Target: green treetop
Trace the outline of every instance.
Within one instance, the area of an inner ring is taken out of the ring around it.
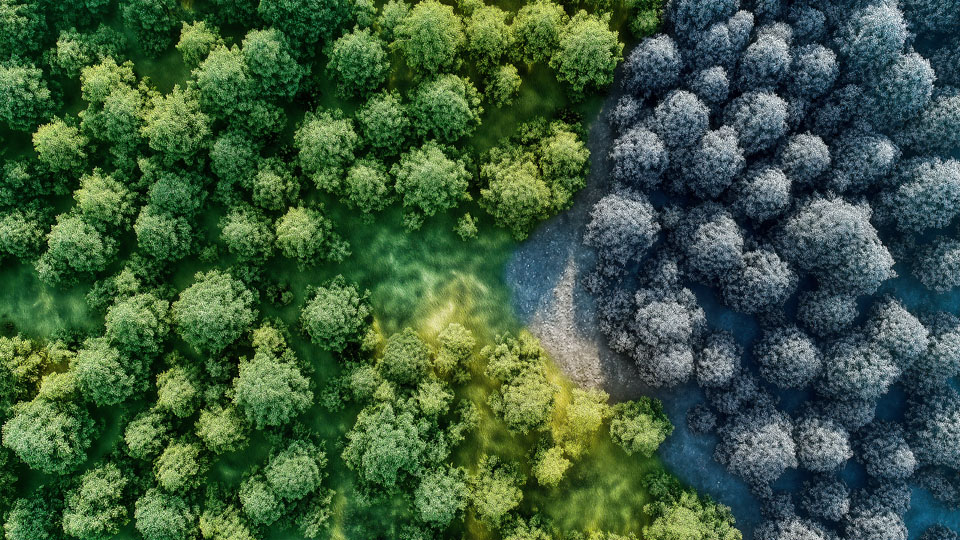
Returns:
[[[395,46],[402,52],[407,63],[414,70],[422,74],[431,74],[441,71],[454,69],[460,65],[459,51],[465,43],[465,35],[461,18],[456,15],[451,7],[434,0],[422,0],[395,27]]]

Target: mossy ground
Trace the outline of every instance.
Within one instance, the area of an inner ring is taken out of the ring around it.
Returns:
[[[475,203],[467,203],[455,212],[429,218],[421,230],[410,232],[402,227],[402,209],[395,205],[368,222],[338,203],[315,194],[342,235],[351,243],[352,255],[343,263],[302,269],[278,256],[264,268],[270,279],[287,281],[295,299],[283,308],[262,303],[261,314],[282,319],[294,329],[308,288],[339,274],[369,290],[378,329],[386,335],[411,325],[429,340],[450,322],[459,322],[472,330],[481,344],[489,343],[499,334],[521,330],[511,308],[508,288],[503,279],[503,267],[516,245],[509,233],[496,227]],[[647,497],[640,481],[646,473],[660,467],[659,461],[628,456],[602,435],[571,470],[561,486],[551,489],[527,486],[524,507],[550,517],[561,530],[571,531],[596,529],[617,532],[637,531],[646,522],[641,508]],[[7,262],[0,270],[0,331],[45,339],[99,331],[103,318],[89,310],[84,299],[89,283],[61,290],[40,283],[32,266]],[[331,532],[333,538],[353,538],[358,523],[373,534],[389,537],[397,533],[391,527],[404,505],[385,503],[360,508],[352,496],[352,474],[339,459],[339,442],[355,421],[357,410],[352,406],[333,413],[316,404],[301,419],[324,437],[330,459],[328,485],[336,491]],[[527,68],[520,91],[512,106],[501,109],[486,106],[481,127],[465,145],[476,156],[510,136],[522,122],[572,112],[584,119],[586,129],[600,108],[600,95],[572,103],[546,66]],[[510,434],[484,404],[490,389],[480,378],[462,390],[484,406],[481,429],[461,446],[454,460],[467,466],[485,451],[526,462],[533,440]],[[211,468],[210,479],[233,485],[251,468],[266,459],[270,448],[263,436],[255,436],[248,449],[221,457]],[[139,75],[148,77],[164,92],[187,79],[187,70],[176,51],[171,51],[156,59],[133,57]],[[291,345],[313,367],[317,393],[340,371],[337,361],[295,332]],[[96,411],[106,427],[91,451],[91,461],[103,457],[122,440],[118,411]],[[466,211],[479,219],[480,237],[464,242],[452,231],[458,218]],[[195,272],[209,267],[195,258],[183,261],[174,272],[172,283],[179,290],[189,285]],[[341,106],[349,113],[354,105],[339,102],[323,79],[322,66],[313,66],[322,106]],[[30,152],[29,136],[7,134],[7,158],[16,150]],[[204,219],[208,238],[215,239],[217,220],[223,209],[213,207]],[[560,399],[567,399],[573,385],[551,366],[550,378],[563,389]],[[485,539],[488,531],[468,518],[465,536]],[[26,471],[19,488],[28,490],[43,477]],[[390,87],[405,88],[411,84],[407,73],[393,79]],[[292,538],[291,531],[276,527],[268,534],[272,538]],[[67,112],[74,113],[84,108],[79,99],[68,99]],[[290,111],[289,136],[303,111]],[[117,538],[136,538],[132,523]],[[243,32],[224,31],[238,41]],[[65,88],[66,95],[79,95]]]

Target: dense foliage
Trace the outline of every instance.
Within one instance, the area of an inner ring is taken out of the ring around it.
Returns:
[[[0,135],[5,143],[0,178],[0,264],[34,279],[35,289],[4,292],[41,307],[75,298],[85,321],[28,338],[19,327],[32,321],[4,312],[0,344],[0,520],[6,540],[141,538],[148,540],[251,540],[261,538],[611,538],[641,532],[643,521],[565,524],[552,520],[553,506],[592,452],[613,452],[659,484],[672,482],[652,455],[673,429],[657,401],[645,398],[611,406],[605,392],[576,389],[557,373],[536,340],[526,333],[495,338],[477,321],[483,338],[453,320],[470,320],[466,309],[440,312],[432,323],[392,333],[368,291],[343,274],[357,253],[389,258],[415,236],[455,228],[467,251],[510,242],[494,225],[521,239],[540,221],[565,209],[585,183],[589,156],[578,112],[611,82],[623,48],[619,31],[628,7],[542,0],[507,10],[480,2],[374,2],[347,0],[84,0],[72,4],[47,0],[1,0],[0,10]],[[684,524],[658,523],[658,529],[675,536],[691,526],[738,540],[730,511],[674,483],[658,492],[637,481],[652,518],[683,504],[697,513]],[[531,113],[517,97],[532,88],[562,88]],[[658,5],[635,10],[646,33],[659,22]],[[413,284],[407,312],[435,309]],[[428,290],[439,295],[449,278]]]
[[[587,281],[599,304],[600,327],[612,348],[634,359],[645,382],[668,388],[695,379],[708,398],[689,411],[690,430],[718,434],[714,458],[747,483],[764,505],[764,521],[756,530],[756,538],[907,538],[904,522],[912,487],[920,484],[949,507],[957,509],[960,434],[958,321],[954,313],[928,313],[914,291],[951,292],[958,283],[955,233],[960,181],[956,63],[957,3],[950,1],[805,0],[800,2],[674,0],[665,11],[665,32],[643,40],[625,59],[622,98],[609,116],[617,137],[609,154],[614,180],[595,206],[583,239],[597,254],[597,266]],[[801,469],[800,481],[778,482],[789,469]],[[852,461],[863,466],[865,482],[850,475]],[[931,528],[930,537],[950,536],[949,531]]]

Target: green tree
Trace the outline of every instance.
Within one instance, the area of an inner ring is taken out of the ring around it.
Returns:
[[[105,24],[101,23],[95,30],[80,32],[73,28],[61,31],[54,47],[47,52],[46,58],[50,65],[52,72],[70,79],[75,79],[83,67],[103,60],[108,57],[120,58],[125,47],[124,35]]]
[[[118,65],[113,58],[105,58],[102,62],[82,69],[80,73],[81,95],[83,99],[91,103],[102,104],[113,91],[120,87],[130,87],[136,83],[136,79],[131,62],[126,62]]]
[[[537,0],[520,8],[513,21],[513,32],[518,46],[519,56],[525,62],[530,64],[548,61],[559,48],[561,35],[569,20],[562,6],[549,0]]]
[[[358,341],[372,312],[367,298],[369,293],[360,294],[355,285],[347,284],[342,276],[338,276],[323,287],[318,287],[309,301],[305,304],[301,313],[301,323],[313,343],[327,350],[340,352],[350,343]]]
[[[199,384],[199,374],[196,369],[180,364],[172,367],[164,371],[157,376],[157,398],[155,406],[158,411],[164,412],[180,418],[185,418],[193,415],[198,408],[201,396],[202,388]]]
[[[151,149],[159,153],[168,163],[180,160],[191,161],[197,152],[205,145],[210,134],[210,120],[200,109],[200,105],[195,92],[181,89],[177,84],[169,94],[155,96],[152,100],[151,106],[144,116],[144,124],[141,132],[146,138]]]
[[[376,21],[376,26],[379,30],[380,37],[388,42],[392,42],[395,38],[395,30],[402,20],[406,18],[410,11],[410,4],[403,0],[388,0],[381,8],[381,12]]]
[[[575,96],[581,96],[587,88],[601,89],[612,83],[615,69],[622,57],[623,44],[618,39],[617,32],[609,30],[609,14],[599,17],[581,10],[567,24],[560,36],[559,47],[550,59],[550,65],[555,71],[559,81],[568,83]]]
[[[196,433],[199,438],[212,453],[219,454],[235,451],[243,447],[248,441],[249,426],[246,420],[233,404],[223,407],[217,406],[210,408],[206,408],[201,411],[195,426]]]
[[[347,0],[261,0],[258,9],[260,15],[268,24],[277,28],[290,38],[291,43],[297,44],[302,51],[311,56],[321,49],[323,44],[351,22],[355,17],[355,3]]]
[[[152,459],[160,453],[169,439],[171,427],[164,416],[153,408],[138,414],[126,427],[124,433],[124,440],[128,449],[127,453],[136,459],[148,460]]]
[[[163,451],[154,464],[154,473],[159,486],[170,493],[181,493],[199,487],[208,468],[208,462],[200,445],[192,442],[178,441],[173,441]]]
[[[448,467],[435,468],[427,472],[421,479],[413,495],[413,504],[419,515],[420,519],[429,524],[443,528],[456,518],[465,508],[469,495],[465,471],[461,468]]]
[[[221,45],[212,50],[193,72],[199,92],[200,102],[204,110],[213,116],[223,118],[248,108],[249,101],[253,96],[253,89],[250,75],[245,58],[238,46],[228,47]]]
[[[332,222],[316,210],[300,206],[291,208],[276,222],[276,243],[282,255],[295,260],[302,266],[313,264],[328,260],[339,262],[349,255],[349,246],[333,228]]]
[[[241,485],[238,494],[244,513],[254,524],[271,525],[283,515],[285,509],[281,501],[271,487],[266,481],[262,474],[256,474],[245,479]]]
[[[239,130],[227,130],[215,139],[210,152],[210,167],[219,179],[218,189],[222,196],[231,193],[235,186],[241,186],[249,188],[256,172],[259,159],[259,148],[247,134]]]
[[[495,456],[483,455],[479,460],[476,474],[471,479],[471,498],[476,512],[481,521],[493,528],[497,528],[510,511],[519,506],[524,494],[519,486],[523,483],[523,476],[515,465],[502,462]]]
[[[80,479],[79,486],[66,495],[66,508],[63,515],[63,529],[68,535],[85,539],[97,540],[110,538],[118,533],[121,527],[129,519],[125,503],[124,492],[128,482],[119,468],[111,463],[107,463],[85,473]]]
[[[74,192],[74,199],[77,203],[77,207],[86,222],[97,223],[106,228],[118,227],[127,219],[133,210],[132,194],[128,188],[116,180],[113,176],[105,174],[99,169],[94,169],[93,173],[82,176],[80,180],[80,189]]]
[[[150,488],[136,501],[134,515],[136,528],[145,540],[188,540],[196,536],[196,517],[187,502],[178,495],[168,494],[156,488]]]
[[[169,330],[168,310],[169,304],[166,300],[159,299],[151,293],[143,293],[121,299],[108,309],[105,318],[105,335],[111,343],[121,351],[132,355],[155,354],[160,352],[162,343]]]
[[[144,253],[161,262],[175,262],[189,255],[193,247],[193,230],[189,220],[182,216],[176,216],[156,209],[149,204],[142,207],[133,227],[137,237],[138,248]]]
[[[477,342],[470,331],[459,323],[451,323],[437,335],[439,346],[434,362],[434,371],[442,377],[454,372],[459,368],[463,368],[472,355]]]
[[[294,135],[294,143],[299,152],[299,160],[304,173],[314,180],[318,188],[335,193],[339,192],[344,169],[354,161],[354,153],[358,145],[358,137],[355,132],[352,120],[343,117],[339,111],[332,113],[325,111],[318,114],[308,114],[303,124]]]
[[[177,301],[173,303],[172,310],[173,321],[181,337],[198,352],[217,353],[236,340],[255,320],[257,313],[253,306],[254,296],[243,284],[227,273],[214,270],[206,273],[196,273],[194,284],[181,292]]]
[[[138,164],[143,172],[142,182],[153,182],[148,191],[148,203],[151,209],[174,216],[185,217],[191,217],[198,211],[205,201],[205,191],[204,180],[200,175],[186,171],[171,171],[165,170],[154,160],[141,159]]]
[[[382,376],[386,379],[401,384],[414,385],[426,377],[430,369],[431,363],[431,352],[428,346],[417,334],[413,329],[408,328],[389,337],[384,348],[383,355],[377,364],[377,368]]]
[[[203,19],[191,23],[183,22],[179,41],[176,46],[187,66],[194,69],[218,46],[223,45],[223,41],[219,34],[219,30],[215,27],[207,24]]]
[[[53,498],[43,490],[39,490],[29,497],[16,500],[7,517],[4,527],[6,540],[56,540],[62,537],[62,514]]]
[[[310,381],[301,371],[295,353],[288,348],[280,332],[271,326],[264,326],[254,331],[253,342],[256,351],[251,359],[241,358],[238,377],[234,381],[234,403],[258,429],[267,426],[277,426],[286,424],[309,407],[313,400],[313,393],[310,389]]]
[[[257,86],[256,94],[262,98],[289,99],[296,95],[307,70],[297,62],[286,37],[280,30],[271,28],[264,30],[252,30],[243,38],[242,51]]]
[[[54,120],[39,127],[33,135],[33,145],[40,163],[53,173],[77,173],[82,169],[87,157],[86,146],[88,141],[80,132],[78,128],[68,125],[62,119],[56,118]]]
[[[2,427],[2,444],[16,453],[18,458],[32,468],[45,473],[64,474],[73,470],[86,460],[86,451],[90,447],[94,433],[94,424],[87,410],[69,402],[54,402],[46,399],[36,398],[30,401],[17,404],[13,410],[13,414]]]
[[[291,173],[285,165],[274,160],[265,160],[260,163],[259,169],[252,181],[252,199],[253,203],[267,210],[280,210],[287,207],[289,203],[297,199],[300,188],[299,182]]]
[[[471,176],[463,161],[449,158],[437,143],[430,141],[419,148],[412,149],[401,156],[400,161],[392,167],[391,172],[396,180],[396,189],[408,211],[421,212],[428,217],[456,206],[461,200],[469,199],[468,189]],[[418,228],[420,221],[414,217],[407,221],[408,228]]]
[[[408,65],[415,71],[425,75],[456,68],[460,65],[459,52],[465,42],[465,35],[461,19],[456,15],[451,7],[434,0],[421,0],[394,28],[395,41],[393,45],[402,52]]]
[[[444,74],[421,84],[414,93],[410,107],[413,125],[418,136],[428,139],[436,139],[441,142],[450,143],[473,133],[480,124],[480,115],[482,111],[479,94],[470,81],[452,74]]]
[[[513,377],[488,398],[490,406],[503,420],[508,428],[519,433],[527,433],[545,428],[550,419],[558,389],[547,380],[543,365],[536,365],[525,368],[519,375]]]
[[[11,130],[30,132],[39,124],[51,116],[55,108],[51,93],[44,80],[42,71],[38,68],[31,64],[20,64],[8,61],[0,64],[0,120],[6,124]]]
[[[538,483],[542,486],[551,487],[555,487],[559,484],[566,472],[573,463],[565,457],[561,448],[555,446],[539,453],[533,466],[533,472]]]
[[[228,505],[217,500],[218,504],[212,505],[208,504],[199,520],[199,527],[203,538],[213,540],[257,540],[258,536],[255,536],[250,526],[243,517],[238,509],[233,505]]]
[[[396,412],[390,404],[368,406],[360,412],[352,429],[346,436],[348,442],[343,450],[342,457],[348,468],[355,472],[365,490],[374,493],[394,493],[406,479],[421,472],[423,455],[427,448],[427,444],[415,418],[409,411]]]
[[[516,155],[512,152],[492,152],[491,161],[481,166],[481,179],[488,187],[481,189],[480,205],[501,225],[509,228],[517,239],[524,239],[539,221],[549,217],[552,204],[552,199],[550,189],[531,156]]]
[[[326,454],[317,446],[307,440],[294,440],[281,450],[271,456],[268,463],[263,472],[266,479],[272,489],[277,496],[288,502],[298,501],[318,490],[325,473],[324,469],[327,462]]]
[[[115,155],[122,156],[126,154],[132,154],[140,143],[142,130],[144,97],[139,90],[125,86],[118,86],[104,98],[102,103],[92,105],[80,113],[82,131],[89,136],[101,141],[111,143],[110,151]]]
[[[41,280],[50,284],[62,284],[66,285],[74,283],[82,276],[88,276],[104,270],[117,254],[117,241],[103,235],[76,213],[66,213],[57,217],[57,222],[51,229],[47,236],[47,249],[34,264]]]
[[[650,457],[664,440],[672,433],[673,427],[663,411],[660,401],[644,397],[637,400],[618,404],[613,407],[613,417],[610,423],[610,431],[611,439],[629,454],[637,453],[644,457]]]
[[[520,88],[522,80],[516,67],[512,64],[507,64],[494,69],[487,79],[484,91],[485,97],[497,107],[503,107],[512,103]]]
[[[370,158],[364,158],[357,161],[348,171],[344,181],[343,192],[344,201],[349,207],[358,209],[365,215],[364,220],[371,223],[373,219],[369,214],[382,210],[391,204],[394,198],[389,183],[390,179],[385,166],[380,162]]]
[[[507,13],[498,7],[483,5],[473,11],[466,25],[466,48],[471,55],[481,73],[488,73],[494,69],[500,61],[513,47],[513,36],[512,29],[507,23]]]
[[[650,36],[654,34],[660,29],[664,12],[665,4],[665,0],[631,0],[627,4],[632,11],[629,26],[635,37],[642,39]]]
[[[335,41],[329,54],[327,70],[336,84],[337,92],[344,97],[363,96],[377,89],[388,78],[390,71],[389,59],[379,38],[368,29],[355,28],[352,32],[346,34]]]
[[[122,5],[122,12],[124,28],[132,29],[136,36],[138,45],[152,55],[157,55],[172,44],[181,13],[179,1],[174,0],[130,0]]]
[[[108,340],[104,338],[87,339],[71,363],[71,369],[75,372],[78,385],[84,397],[99,406],[115,405],[124,401],[132,395],[135,389],[135,373],[131,373],[124,365],[125,360],[115,348],[111,347]]]
[[[235,255],[242,261],[264,261],[272,255],[275,239],[273,229],[269,220],[262,213],[247,207],[235,207],[220,221],[221,233],[221,238],[231,253]]]
[[[575,388],[571,391],[570,401],[564,407],[562,421],[553,425],[553,438],[560,443],[567,454],[574,458],[581,456],[588,447],[610,413],[610,408],[607,404],[609,397],[606,393],[600,390],[586,390]]]
[[[374,95],[359,109],[356,115],[356,120],[364,141],[372,147],[375,152],[385,157],[396,155],[405,147],[406,140],[410,133],[411,126],[407,109],[401,102],[399,94],[395,91],[385,91]]]
[[[39,255],[45,235],[44,228],[37,213],[13,210],[9,212],[0,213],[0,259],[3,255],[8,254],[24,262],[35,259]]]

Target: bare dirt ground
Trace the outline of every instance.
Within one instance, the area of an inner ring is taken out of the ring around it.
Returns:
[[[506,281],[512,287],[514,308],[564,372],[582,386],[603,388],[615,399],[630,399],[648,390],[639,382],[635,366],[608,349],[596,323],[595,301],[582,285],[584,275],[592,269],[594,253],[581,243],[584,227],[589,222],[592,206],[609,190],[610,166],[608,155],[613,139],[607,116],[621,95],[619,78],[589,133],[587,145],[591,152],[591,168],[586,187],[577,194],[571,209],[545,222],[518,249],[506,267]]]

